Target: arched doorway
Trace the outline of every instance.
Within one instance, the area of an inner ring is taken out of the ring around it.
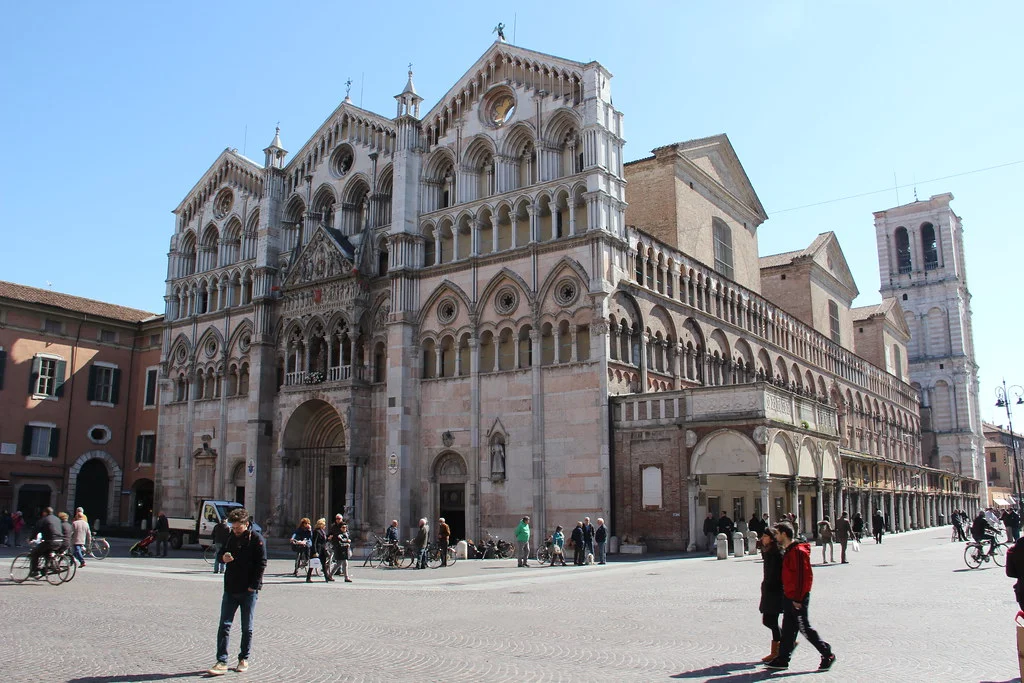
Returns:
[[[92,525],[97,520],[110,524],[113,520],[108,519],[109,488],[110,480],[105,463],[101,459],[93,458],[84,463],[78,473],[76,480],[76,486],[75,507],[82,507]]]
[[[432,479],[433,494],[437,503],[437,517],[444,517],[451,530],[451,542],[466,538],[466,484],[468,477],[468,470],[464,459],[456,452],[447,452],[438,457],[433,468]]]
[[[234,501],[245,505],[246,471],[244,461],[238,463],[234,469],[232,480],[233,484],[232,491]]]
[[[324,400],[310,400],[297,407],[288,420],[282,436],[284,455],[286,499],[281,501],[289,512],[291,523],[306,515],[314,520],[319,517],[332,518],[335,512],[343,512],[350,521],[361,516],[360,505],[355,499],[357,493],[355,468],[357,464],[349,458],[343,421],[338,411]]]
[[[144,526],[148,527],[153,518],[154,488],[154,482],[149,479],[140,479],[135,482],[132,488],[132,497],[133,503],[132,522],[133,526],[139,528]]]

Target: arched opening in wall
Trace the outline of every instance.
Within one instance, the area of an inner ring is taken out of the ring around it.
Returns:
[[[712,219],[714,246],[714,269],[730,280],[734,279],[733,252],[733,246],[731,230],[725,222],[716,217]]]
[[[516,348],[516,342],[514,338],[514,334],[512,328],[503,328],[499,334],[498,359],[498,370],[511,370],[515,368]]]
[[[449,263],[455,259],[455,235],[453,223],[450,218],[446,217],[439,221],[438,225],[439,241],[439,249],[437,263]]]
[[[905,227],[900,226],[896,230],[894,235],[897,260],[897,268],[899,274],[906,274],[912,272],[912,260],[910,243],[908,231]]]
[[[237,395],[242,396],[247,396],[249,392],[250,373],[248,362],[243,362],[239,370],[238,387]]]
[[[535,182],[533,171],[535,164],[535,159],[533,143],[534,133],[527,125],[521,123],[514,126],[508,133],[502,149],[504,154],[512,166],[509,181],[509,187],[503,188],[504,191],[526,188]]]
[[[323,400],[313,399],[300,404],[288,418],[281,436],[286,466],[282,474],[283,504],[286,510],[287,529],[301,516],[329,517],[331,510],[345,511],[346,515],[362,516],[360,510],[351,510],[353,492],[360,490],[359,482],[348,480],[346,470],[348,455],[345,428],[339,413],[335,408]]]
[[[244,505],[245,503],[246,477],[246,466],[244,461],[236,464],[233,471],[232,478],[232,498],[234,501]]]
[[[240,221],[237,217],[233,217],[225,227],[221,262],[222,265],[229,265],[238,261],[240,255],[242,240],[242,226]]]
[[[438,259],[438,253],[436,249],[436,233],[433,225],[429,224],[423,228],[424,248],[424,256],[423,267],[435,265],[440,262]]]
[[[782,386],[789,386],[789,373],[784,358],[781,356],[777,358],[775,371],[776,381]]]
[[[455,178],[453,158],[449,149],[442,148],[435,151],[425,162],[423,174],[424,183],[423,206],[423,212],[428,213],[451,206],[455,203]]]
[[[326,332],[322,323],[316,322],[309,329],[306,336],[308,340],[308,361],[305,370],[309,373],[315,373],[322,377],[321,381],[327,378],[329,349]]]
[[[183,234],[178,251],[179,253],[179,276],[193,275],[196,271],[197,259],[197,247],[195,235],[190,229]]]
[[[228,370],[227,377],[227,383],[225,395],[229,397],[237,396],[238,390],[238,366],[232,362]]]
[[[447,335],[441,339],[441,346],[440,367],[438,373],[438,377],[452,377],[456,375],[456,350],[453,337],[451,335]]]
[[[488,207],[482,207],[478,213],[476,220],[478,227],[478,254],[488,254],[494,252],[494,228],[493,219],[491,211]]]
[[[539,241],[545,241],[554,239],[552,211],[550,198],[546,195],[542,195],[538,199],[536,216],[538,225]]]
[[[480,368],[480,372],[490,372],[497,370],[496,361],[496,350],[494,334],[490,331],[486,331],[481,334],[479,348]]]
[[[501,251],[513,248],[514,233],[513,235],[511,208],[506,204],[502,204],[498,207],[494,222],[493,229],[496,231],[497,243],[496,251]]]
[[[466,333],[459,338],[457,351],[458,357],[457,376],[468,376],[471,372],[471,362],[470,335]]]
[[[515,242],[514,246],[519,247],[524,246],[531,241],[531,232],[530,218],[528,210],[529,202],[524,199],[518,202],[515,206],[515,210],[510,214],[510,219],[513,223],[512,230],[514,236]]]
[[[215,224],[210,223],[204,231],[199,247],[199,271],[205,271],[210,270],[218,266],[218,259],[219,232]]]
[[[364,179],[358,175],[349,180],[344,190],[342,202],[342,210],[341,229],[343,234],[350,235],[358,234],[368,227],[369,219],[369,200],[370,188]]]
[[[578,186],[573,190],[572,197],[572,211],[573,213],[572,226],[574,234],[579,234],[585,232],[589,229],[589,223],[587,213],[585,194],[587,189],[583,186]]]
[[[569,321],[565,320],[559,323],[558,328],[557,349],[558,347],[557,362],[562,363],[567,363],[572,361],[572,335],[570,331],[570,325]]]
[[[387,381],[387,354],[385,342],[381,341],[375,344],[374,349],[374,381],[380,383]]]
[[[473,245],[473,225],[472,220],[468,214],[462,214],[458,220],[454,246],[455,254],[455,259],[462,259],[469,258],[472,253]]]
[[[437,371],[436,344],[433,339],[426,339],[423,343],[423,357],[422,378],[426,379],[433,378],[438,376]]]
[[[435,463],[431,473],[432,486],[436,486],[436,498],[438,505],[436,517],[443,517],[451,530],[450,542],[465,538],[466,528],[466,486],[468,479],[468,471],[464,459],[454,451],[441,454]]]
[[[294,250],[300,244],[300,237],[303,231],[303,225],[305,213],[305,205],[301,198],[296,195],[292,197],[286,206],[282,227],[281,236],[282,252],[286,253]]]
[[[313,219],[325,227],[334,228],[334,208],[337,201],[333,191],[329,185],[324,184],[317,191],[313,198],[312,207]],[[303,243],[307,243],[311,237],[312,228],[303,235]]]
[[[551,323],[545,322],[541,328],[541,365],[550,365],[555,363],[555,340]]]
[[[389,163],[381,173],[377,185],[377,198],[375,199],[377,206],[376,210],[379,214],[375,222],[375,226],[383,226],[390,225],[392,221],[393,172],[393,167]]]
[[[494,154],[493,143],[487,138],[483,136],[477,136],[471,140],[467,146],[463,159],[462,167],[469,184],[463,189],[469,191],[469,196],[465,196],[464,200],[471,201],[491,196],[495,190]]]
[[[570,216],[569,195],[566,191],[562,190],[557,192],[551,205],[552,219],[552,239],[560,238],[570,234]]]
[[[576,336],[577,356],[577,361],[588,361],[591,357],[591,349],[590,324],[583,324],[576,327],[577,332]]]
[[[132,521],[132,525],[136,528],[141,528],[144,524],[148,527],[153,519],[154,515],[154,490],[155,488],[153,480],[145,478],[136,480],[131,489],[132,509],[131,517]]]
[[[921,240],[924,264],[925,270],[933,270],[938,268],[938,247],[935,228],[931,223],[926,222],[921,225]]]
[[[258,208],[252,212],[246,227],[242,244],[242,252],[241,256],[242,260],[251,260],[256,258],[258,242],[258,235],[260,215]]]
[[[94,457],[83,464],[76,477],[75,502],[75,507],[81,507],[93,525],[97,521],[111,523],[116,521],[108,518],[108,513],[110,498],[110,477],[106,465],[101,458]]]
[[[246,270],[242,276],[242,289],[240,302],[244,305],[252,304],[253,294],[253,280],[252,271]]]
[[[227,299],[224,303],[225,306],[237,306],[243,303],[242,298],[242,286],[240,273],[231,273],[228,283],[227,294]]]
[[[389,266],[389,243],[386,238],[380,240],[378,247],[378,251],[377,276],[383,276],[387,274]]]
[[[531,325],[524,325],[519,331],[517,342],[518,344],[518,369],[533,367],[534,362],[533,355],[533,346],[531,336],[533,329]]]

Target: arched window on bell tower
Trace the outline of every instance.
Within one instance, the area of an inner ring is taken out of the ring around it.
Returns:
[[[905,227],[897,227],[895,234],[895,241],[898,271],[899,274],[906,274],[912,272],[912,262],[909,235]]]
[[[938,268],[938,249],[936,233],[933,225],[929,222],[926,222],[921,225],[921,238],[924,264],[925,270],[933,270]]]

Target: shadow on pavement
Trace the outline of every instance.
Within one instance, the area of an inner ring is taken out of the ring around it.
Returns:
[[[727,663],[687,672],[683,672],[670,677],[674,679],[695,679],[719,682],[729,682],[758,681],[770,679],[776,679],[788,676],[800,675],[807,672],[774,671],[761,668],[763,665],[747,662]]]
[[[175,673],[160,673],[99,676],[91,676],[72,679],[68,679],[68,683],[128,683],[148,681],[157,681],[181,678],[209,677],[205,670],[197,671]]]

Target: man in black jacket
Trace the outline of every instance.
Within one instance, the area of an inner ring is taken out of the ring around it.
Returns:
[[[329,570],[334,574],[338,574],[341,570],[341,566],[340,562],[342,547],[340,537],[342,533],[342,527],[346,527],[342,513],[336,513],[334,522],[329,529],[328,539],[332,544],[334,563],[334,567]],[[325,567],[324,572],[329,571]]]
[[[248,512],[243,508],[236,508],[227,516],[231,527],[231,533],[225,545],[218,550],[217,559],[226,565],[217,644],[217,662],[207,672],[213,676],[224,675],[228,670],[228,646],[230,631],[236,611],[241,610],[241,642],[236,672],[247,672],[254,624],[254,612],[267,561],[266,545],[261,535],[251,529]]]
[[[711,512],[708,512],[703,524],[703,533],[705,537],[707,545],[707,549],[709,553],[714,554],[716,550],[715,544],[716,542],[716,523]]]
[[[596,543],[597,552],[596,557],[597,564],[603,565],[606,564],[607,552],[607,528],[602,517],[597,519],[598,525],[595,531],[594,539]]]
[[[574,566],[582,566],[585,560],[584,553],[584,546],[583,523],[578,521],[571,534],[570,539],[573,545],[574,553]]]
[[[595,529],[591,522],[589,517],[585,517],[583,521],[583,529],[584,549],[585,556],[594,554],[593,540],[594,540]]]
[[[216,554],[214,560],[214,573],[220,573],[226,570],[226,566],[220,561],[220,552],[223,548],[229,539],[231,534],[231,527],[226,518],[220,521],[214,528],[212,534],[212,540],[213,544],[216,549]]]
[[[30,576],[38,576],[38,568],[39,558],[50,552],[59,550],[63,541],[63,533],[60,520],[54,515],[51,507],[45,507],[42,512],[42,517],[36,527],[36,532],[42,535],[42,541],[35,546],[30,552],[30,561],[31,565]]]

